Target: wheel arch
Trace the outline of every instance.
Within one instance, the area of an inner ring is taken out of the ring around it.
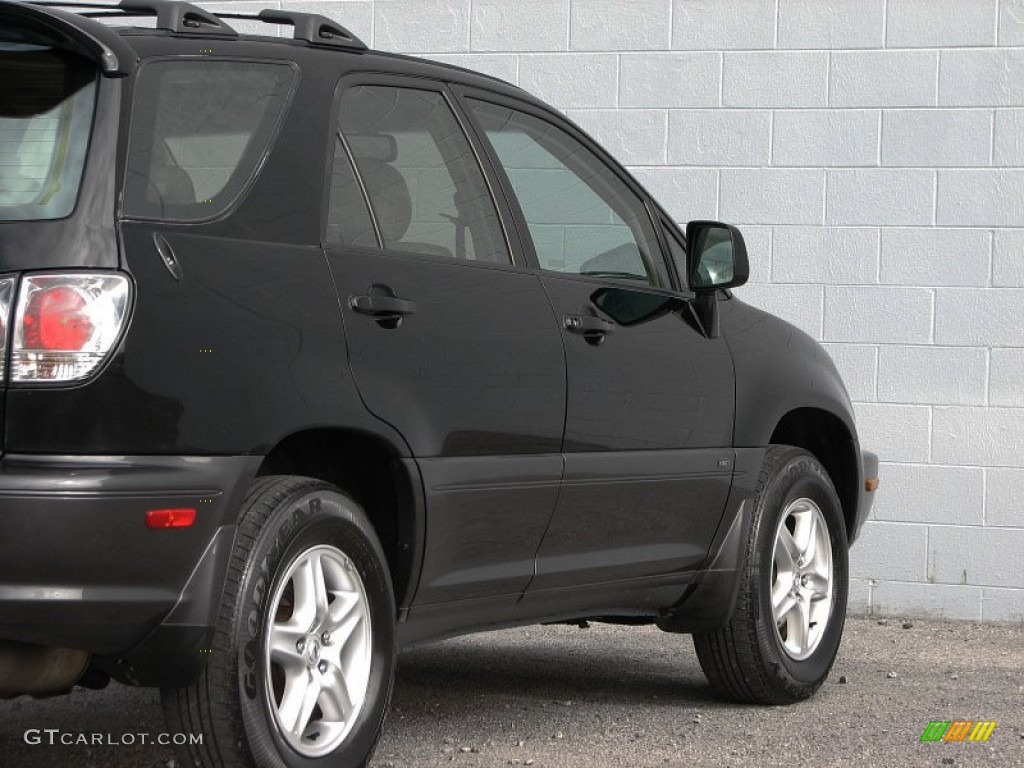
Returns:
[[[338,428],[311,428],[292,433],[280,440],[265,456],[257,472],[257,477],[271,475],[295,475],[316,478],[335,485],[353,497],[365,511],[385,551],[395,592],[395,602],[400,610],[408,606],[415,591],[420,567],[425,526],[422,484],[414,461],[402,455],[402,451],[380,436],[362,431]]]
[[[799,407],[785,413],[777,423],[769,440],[770,444],[794,446],[807,451],[817,458],[831,478],[842,507],[848,539],[854,539],[859,500],[860,470],[858,444],[844,421],[832,412],[815,407]]]

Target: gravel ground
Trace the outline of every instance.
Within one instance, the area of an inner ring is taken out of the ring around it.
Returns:
[[[714,766],[1024,766],[1024,628],[919,621],[850,619],[833,675],[814,699],[798,706],[761,708],[726,704],[716,699],[704,680],[688,638],[648,629],[595,625],[588,629],[562,626],[529,628],[478,635],[423,647],[401,656],[392,716],[371,768],[534,766],[538,768]],[[163,730],[157,692],[113,685],[101,692],[79,690],[67,697],[0,702],[0,767],[58,766],[70,768],[167,768],[174,765],[171,748],[160,746],[31,746],[23,741],[26,728],[55,728],[74,733],[148,733],[152,739]],[[929,720],[997,720],[998,725],[987,743],[919,743],[919,738]]]

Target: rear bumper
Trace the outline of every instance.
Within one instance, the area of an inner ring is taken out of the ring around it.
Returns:
[[[189,628],[185,635],[212,625],[235,529],[235,517],[244,493],[259,465],[259,457],[110,457],[6,456],[0,462],[0,639],[87,650],[95,655],[117,658],[130,652],[162,626]],[[196,523],[187,529],[148,529],[144,522],[147,509],[194,507],[197,511]],[[133,677],[129,669],[121,677]]]

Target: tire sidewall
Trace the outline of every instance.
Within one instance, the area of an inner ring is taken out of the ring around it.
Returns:
[[[762,653],[770,664],[775,661],[787,687],[803,688],[813,686],[812,692],[828,675],[838,651],[845,622],[848,587],[848,557],[845,523],[837,495],[820,465],[811,455],[801,452],[785,463],[767,485],[759,501],[758,520],[759,529],[755,541],[757,564],[755,571],[758,612],[758,639]],[[817,504],[828,527],[833,566],[832,605],[826,629],[815,651],[807,659],[795,660],[788,655],[775,628],[771,600],[772,571],[775,537],[783,513],[792,502],[805,497]]]
[[[238,608],[234,630],[237,641],[238,683],[240,709],[247,740],[257,765],[279,768],[313,768],[326,765],[361,766],[376,744],[389,701],[394,673],[394,606],[387,564],[368,522],[356,504],[328,486],[303,488],[283,501],[266,520],[249,556],[239,591]],[[335,751],[314,759],[297,753],[280,735],[266,695],[265,651],[271,600],[290,564],[303,552],[317,545],[333,545],[352,560],[366,589],[372,632],[372,656],[370,677],[364,706],[344,742]]]

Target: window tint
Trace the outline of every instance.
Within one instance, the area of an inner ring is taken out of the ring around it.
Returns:
[[[373,214],[385,248],[486,262],[509,263],[510,259],[496,210],[475,156],[452,111],[440,92],[381,86],[354,86],[345,92],[340,107],[340,127],[372,206]],[[361,202],[339,177],[338,167],[344,165],[336,155],[334,182],[339,187],[336,195],[333,189],[328,219],[339,223],[332,233],[341,242],[366,243],[366,237],[360,233]],[[351,212],[338,210],[347,205]]]
[[[541,267],[552,271],[640,281],[654,285],[663,283],[651,255],[658,253],[655,234],[645,206],[595,155],[564,131],[542,120],[518,111],[484,102],[472,101],[472,106],[510,180],[526,219]]]
[[[327,219],[326,241],[335,244],[366,247],[378,247],[379,244],[362,191],[356,178],[349,158],[341,139],[336,139],[331,179],[330,197]]]
[[[668,246],[669,254],[675,266],[678,277],[683,286],[687,284],[689,277],[687,273],[687,256],[685,248],[675,234],[675,230],[667,223],[663,219],[662,226]]]
[[[155,61],[144,66],[137,77],[124,202],[126,215],[177,220],[199,220],[215,216],[228,208],[252,178],[280,122],[294,79],[294,69],[284,64],[205,60],[197,61]]]
[[[0,86],[0,220],[35,220],[63,218],[72,212],[77,198],[90,137],[96,90],[96,67],[84,58],[45,46],[0,40],[0,70],[3,82]]]

